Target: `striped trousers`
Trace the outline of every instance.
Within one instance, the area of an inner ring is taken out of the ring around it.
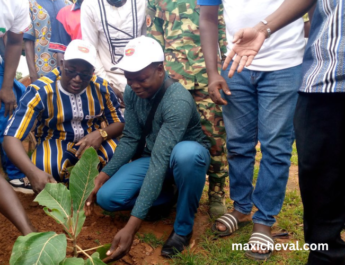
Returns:
[[[79,147],[80,146],[75,146],[75,143],[64,140],[54,139],[50,139],[42,142],[38,142],[37,148],[34,151],[31,157],[32,162],[40,169],[52,175],[57,181],[62,182],[68,182],[67,168],[74,165],[78,162],[78,158],[75,155]],[[97,152],[99,157],[100,163],[100,169],[104,167],[108,161],[109,162],[113,155],[117,145],[117,142],[114,140],[108,140],[103,142],[101,146]]]

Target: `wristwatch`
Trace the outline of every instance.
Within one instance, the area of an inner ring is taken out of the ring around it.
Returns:
[[[106,139],[107,141],[108,136],[107,132],[105,130],[101,129],[97,130],[101,133],[100,134],[105,142]]]

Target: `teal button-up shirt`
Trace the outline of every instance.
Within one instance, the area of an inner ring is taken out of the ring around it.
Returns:
[[[190,93],[179,83],[175,82],[166,91],[156,111],[154,118],[152,131],[146,138],[146,145],[143,156],[150,156],[151,158],[148,170],[134,207],[131,214],[137,218],[144,219],[153,203],[159,195],[167,172],[169,167],[170,157],[172,151],[176,144],[182,141],[196,141],[208,149],[210,145],[205,135],[203,134],[200,123],[200,117],[197,111],[195,103]],[[111,160],[102,171],[111,177],[125,164],[129,162],[135,153],[140,139],[143,132],[145,123],[152,106],[152,99],[145,99],[139,98],[131,88],[127,84],[124,94],[124,101],[126,106],[125,115],[125,126],[122,137]]]

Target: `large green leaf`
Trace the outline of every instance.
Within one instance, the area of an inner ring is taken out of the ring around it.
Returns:
[[[57,234],[54,232],[44,232],[42,233],[31,233],[25,236],[19,236],[16,241],[13,247],[12,254],[10,260],[10,265],[23,265],[27,264],[34,265],[53,265],[58,264],[64,259],[66,255],[66,251],[67,243],[65,234]]]
[[[112,244],[106,244],[96,249],[97,253],[99,253],[100,260],[101,259],[103,259],[107,257],[106,252],[110,249],[111,245]]]
[[[85,265],[107,265],[99,258],[99,254],[96,252],[92,254],[91,257],[92,258],[90,258],[85,261]]]
[[[71,258],[67,258],[62,261],[59,265],[84,265],[84,259],[80,258],[77,258],[73,257]]]
[[[97,167],[99,163],[99,159],[97,153],[95,149],[91,147],[86,150],[79,161],[74,167],[71,174],[69,182],[69,186],[72,200],[73,210],[74,214],[81,211],[83,208],[86,200],[94,187],[94,178],[99,174]]]
[[[43,190],[39,193],[35,199],[36,202],[43,206],[46,206],[48,209],[45,208],[44,211],[50,216],[56,220],[60,223],[64,224],[68,228],[67,224],[67,220],[71,217],[71,198],[70,191],[63,184],[59,183],[60,184],[52,183],[48,183]]]

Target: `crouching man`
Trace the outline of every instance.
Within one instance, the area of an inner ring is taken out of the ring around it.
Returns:
[[[12,162],[28,177],[35,192],[39,192],[44,188],[46,183],[58,181],[66,182],[66,168],[76,163],[86,148],[93,147],[98,151],[100,161],[103,166],[109,161],[115,150],[117,143],[114,139],[122,133],[124,120],[119,110],[119,105],[116,97],[112,90],[103,79],[93,75],[96,58],[96,51],[93,46],[83,40],[74,40],[67,47],[61,69],[56,68],[46,76],[42,77],[27,88],[6,128],[3,146],[5,151]],[[37,124],[35,130],[37,145],[30,160],[21,143],[32,129],[37,119]],[[101,124],[103,120],[107,126],[101,130]]]
[[[112,159],[95,179],[95,188],[86,203],[86,213],[90,214],[94,200],[104,209],[108,211],[118,211],[132,209],[131,216],[125,227],[116,234],[108,254],[108,261],[118,259],[129,253],[134,237],[151,206],[168,205],[174,196],[170,189],[164,189],[165,184],[174,181],[178,192],[177,207],[177,212],[173,230],[170,236],[162,248],[162,255],[169,257],[181,251],[189,244],[192,234],[194,218],[204,186],[206,173],[210,164],[209,144],[201,129],[200,118],[194,101],[191,95],[180,83],[172,81],[165,72],[163,64],[164,54],[160,45],[153,39],[143,36],[130,41],[126,46],[123,58],[117,67],[123,70],[128,84],[125,89],[124,98],[126,107],[125,116],[126,122],[123,135]]]

